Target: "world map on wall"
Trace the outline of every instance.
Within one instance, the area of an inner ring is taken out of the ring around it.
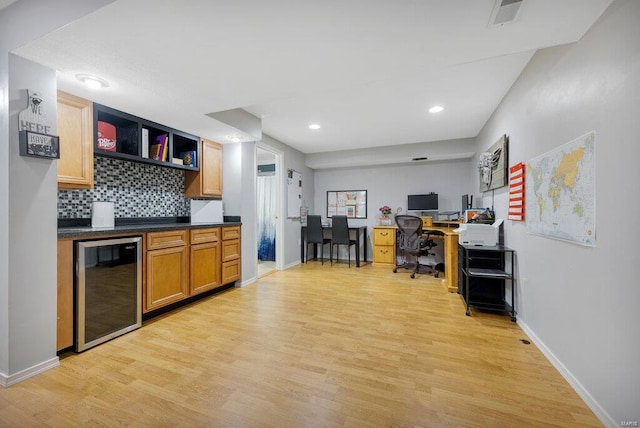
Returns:
[[[595,246],[595,132],[591,132],[527,162],[526,175],[526,216],[527,230],[532,233],[589,246]]]

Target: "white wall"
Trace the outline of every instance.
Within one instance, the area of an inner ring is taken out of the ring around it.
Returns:
[[[56,263],[56,185],[55,161],[29,160],[17,155],[17,135],[13,134],[17,126],[17,113],[9,103],[17,100],[16,90],[42,86],[50,101],[55,100],[55,72],[8,57],[11,50],[110,2],[106,0],[63,0],[55,2],[43,2],[35,0],[20,0],[0,12],[0,115],[0,384],[12,382],[18,374],[55,359]],[[52,215],[39,218],[43,212]],[[53,113],[55,118],[55,103]]]
[[[303,184],[302,192],[304,200],[311,209],[314,199],[314,184],[315,176],[314,171],[305,165],[305,155],[298,151],[263,133],[262,144],[271,148],[278,152],[282,153],[282,172],[284,176],[280,193],[284,196],[282,210],[280,214],[284,219],[284,229],[283,233],[284,245],[284,258],[283,265],[285,269],[299,263],[300,261],[300,224],[299,219],[293,219],[287,218],[286,208],[287,206],[286,199],[287,195],[286,180],[286,173],[288,169],[292,169],[301,173]]]
[[[314,206],[310,213],[326,217],[326,192],[337,190],[367,190],[367,219],[349,219],[349,224],[355,226],[366,225],[368,229],[367,246],[368,259],[372,259],[372,242],[371,238],[372,228],[376,224],[380,206],[389,205],[395,212],[398,207],[404,212],[407,206],[407,195],[433,192],[439,194],[439,211],[459,211],[461,207],[461,195],[477,191],[477,187],[474,183],[474,178],[477,171],[472,161],[451,161],[429,162],[417,165],[363,167],[315,170],[315,197]]]
[[[633,0],[616,0],[579,43],[541,50],[534,56],[478,137],[477,152],[487,149],[502,133],[510,136],[510,164],[530,159],[593,130],[597,132],[596,141],[597,247],[589,248],[527,234],[524,224],[506,221],[505,243],[518,252],[518,300],[519,322],[606,424],[613,427],[624,421],[640,421],[640,310],[640,266],[638,259],[637,239],[640,235],[640,224],[634,217],[640,210],[640,175],[637,167],[640,151],[640,2]],[[496,210],[499,217],[506,217],[507,194],[504,188],[496,192]]]

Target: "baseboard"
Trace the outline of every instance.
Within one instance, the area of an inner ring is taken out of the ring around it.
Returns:
[[[284,266],[284,270],[291,268],[298,265],[302,264],[300,260],[298,260],[294,262],[286,265]]]
[[[518,319],[517,323],[520,327],[540,350],[545,356],[564,378],[594,413],[599,420],[607,427],[614,428],[619,426],[614,420],[591,395],[579,381],[564,365],[553,353],[535,334],[525,323]]]
[[[236,282],[235,287],[237,288],[241,288],[254,283],[257,282],[257,278],[256,277],[252,277],[252,278],[245,280],[241,281],[240,283]]]
[[[29,368],[23,370],[15,374],[8,376],[0,372],[0,386],[4,387],[8,387],[12,385],[20,382],[55,367],[59,366],[59,359],[56,355],[56,357],[38,364]]]

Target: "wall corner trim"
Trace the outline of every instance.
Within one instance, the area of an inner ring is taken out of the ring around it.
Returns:
[[[42,362],[31,367],[23,370],[15,374],[8,376],[0,372],[0,386],[4,387],[8,387],[15,384],[60,365],[59,359],[57,356],[49,360]]]

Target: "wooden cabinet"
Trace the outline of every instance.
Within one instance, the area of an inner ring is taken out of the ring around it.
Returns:
[[[222,247],[221,252],[222,272],[222,276],[221,280],[224,285],[240,279],[241,273],[241,265],[240,261],[241,255],[241,235],[240,226],[231,226],[222,228]]]
[[[185,189],[184,196],[189,197],[221,198],[223,193],[222,164],[222,145],[205,139],[201,139],[201,158],[200,171],[185,171]]]
[[[58,187],[66,189],[80,188],[87,189],[93,188],[93,102],[59,91],[57,97],[57,130],[60,141],[60,158],[57,163],[58,173]]]
[[[393,226],[374,226],[373,231],[373,259],[374,263],[387,264],[395,264],[396,260],[396,228]]]
[[[215,288],[221,285],[220,240],[220,228],[207,228],[205,229],[192,229],[190,232],[191,243],[190,250],[190,294],[195,295]]]
[[[188,282],[189,278],[188,271],[189,266],[188,259],[187,230],[178,230],[163,232],[152,232],[147,234],[145,280],[143,296],[144,303],[143,312],[147,312],[181,300],[189,296],[189,289]]]
[[[60,239],[57,245],[57,351],[73,346],[73,332],[74,310],[73,306],[74,298],[74,291],[73,287],[74,281],[73,264],[73,240],[69,239]]]

